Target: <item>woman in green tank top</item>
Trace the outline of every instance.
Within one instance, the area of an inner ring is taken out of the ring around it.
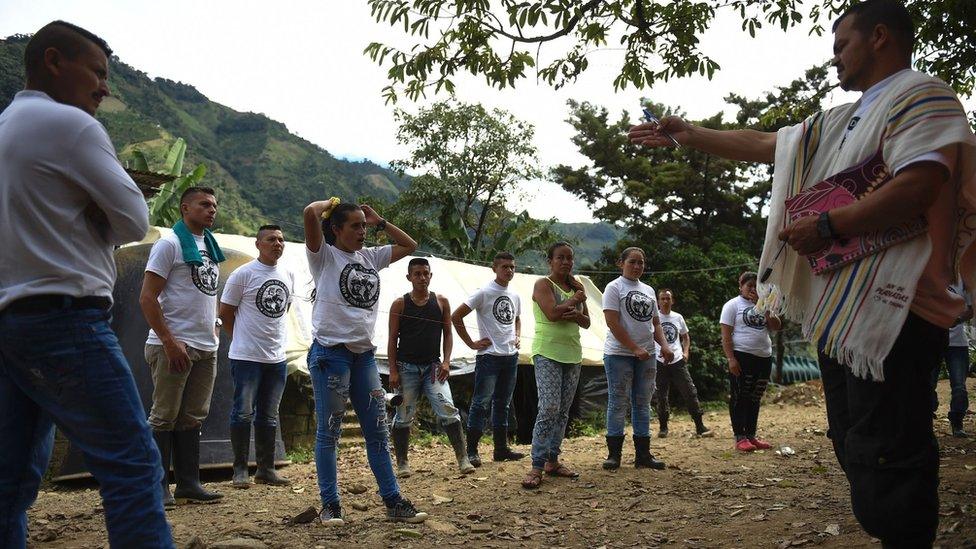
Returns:
[[[579,328],[589,328],[590,320],[586,306],[586,295],[582,286],[572,275],[574,256],[573,248],[567,242],[557,242],[548,248],[547,257],[550,269],[549,275],[536,281],[533,291],[533,309],[535,328],[532,350],[538,396],[538,410],[533,433],[532,450],[532,468],[522,482],[524,488],[538,488],[544,475],[575,478],[578,474],[559,462],[560,447],[569,418],[569,412],[578,384],[582,355]]]

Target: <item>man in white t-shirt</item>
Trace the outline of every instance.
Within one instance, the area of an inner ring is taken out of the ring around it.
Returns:
[[[109,543],[114,547],[173,547],[159,491],[160,465],[133,376],[109,320],[116,275],[113,247],[142,239],[148,230],[148,212],[142,193],[121,166],[105,128],[93,117],[102,99],[110,95],[107,82],[111,51],[105,41],[85,29],[57,20],[36,31],[25,49],[26,86],[0,115],[0,231],[6,236],[0,250],[0,448],[0,547],[24,547],[27,543],[27,510],[34,501],[53,449],[55,425],[83,455],[88,469],[99,482]]]
[[[150,328],[145,348],[145,357],[150,367],[154,386],[149,421],[163,460],[163,470],[167,471],[171,454],[177,487],[173,495],[169,493],[167,474],[163,479],[164,502],[169,506],[181,501],[211,502],[223,496],[206,490],[199,482],[200,428],[209,411],[216,370],[218,345],[217,298],[220,252],[208,228],[214,224],[218,201],[212,188],[190,187],[180,197],[182,220],[175,225],[173,232],[157,241],[150,251],[139,303]]]
[[[492,268],[497,278],[473,294],[453,312],[452,321],[459,336],[468,347],[477,351],[474,388],[468,418],[467,448],[468,458],[472,465],[480,467],[481,459],[478,453],[478,444],[485,426],[489,405],[492,405],[493,461],[510,461],[522,459],[525,455],[508,448],[508,414],[516,382],[521,329],[520,314],[520,297],[508,287],[515,274],[515,257],[507,252],[499,252],[493,260]],[[476,311],[480,340],[473,341],[462,319],[472,311]]]
[[[231,416],[231,442],[234,455],[232,485],[236,488],[249,488],[248,459],[252,422],[254,426],[254,443],[257,468],[254,479],[256,483],[280,486],[287,485],[291,482],[277,474],[274,463],[279,406],[287,378],[286,346],[288,341],[287,314],[295,291],[294,273],[278,263],[283,253],[285,242],[279,225],[264,225],[258,229],[255,245],[259,252],[258,258],[234,270],[227,279],[221,298],[219,314],[223,329],[232,339],[228,355],[234,384],[234,395]]]
[[[671,362],[665,362],[659,347],[657,355],[656,400],[660,427],[658,437],[665,438],[668,434],[668,422],[670,411],[669,394],[672,384],[677,388],[696,425],[696,435],[706,437],[714,436],[713,432],[704,425],[702,417],[703,415],[695,386],[688,369],[687,362],[690,357],[690,336],[684,317],[672,309],[674,301],[673,292],[666,288],[658,292],[658,302],[660,309],[660,322],[666,339],[673,354]]]

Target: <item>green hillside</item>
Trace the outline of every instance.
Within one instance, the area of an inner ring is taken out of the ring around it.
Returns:
[[[207,165],[206,184],[217,189],[221,207],[217,223],[217,230],[252,235],[262,223],[281,223],[289,239],[301,239],[301,209],[309,202],[335,195],[347,200],[369,195],[390,203],[409,185],[409,179],[369,161],[354,162],[335,158],[327,151],[289,132],[285,125],[261,114],[239,112],[210,100],[192,86],[160,78],[152,78],[113,57],[110,69],[110,87],[114,96],[104,100],[97,116],[107,129],[123,162],[129,161],[135,148],[147,155],[151,166],[162,161],[164,153],[178,136],[187,141],[186,170],[201,162]],[[23,56],[28,36],[16,35],[0,40],[0,112],[24,85]],[[606,224],[556,224],[557,231],[578,242],[578,254],[585,264],[597,260],[601,249],[614,243],[620,233]]]

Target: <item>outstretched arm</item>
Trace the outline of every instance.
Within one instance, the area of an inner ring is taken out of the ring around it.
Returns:
[[[733,160],[770,163],[774,161],[777,134],[773,132],[762,132],[754,130],[715,130],[693,125],[676,116],[667,116],[659,123],[649,122],[632,127],[627,135],[632,143],[653,147],[670,147],[675,145],[665,133],[669,134],[682,145],[721,157]]]

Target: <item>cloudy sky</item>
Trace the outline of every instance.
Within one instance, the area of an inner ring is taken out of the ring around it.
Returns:
[[[370,41],[404,44],[402,36],[391,28],[372,21],[365,0],[233,1],[170,0],[166,2],[119,0],[0,0],[0,36],[33,32],[50,20],[61,19],[78,24],[104,37],[123,61],[149,74],[192,84],[209,98],[238,110],[259,112],[284,123],[292,131],[338,156],[355,159],[366,158],[384,164],[407,153],[394,139],[393,106],[385,105],[380,94],[386,73],[361,53]],[[566,100],[573,99],[607,106],[613,112],[630,111],[636,122],[640,97],[681,107],[692,118],[708,116],[720,111],[733,112],[722,100],[730,91],[751,97],[798,77],[807,68],[829,58],[832,37],[809,36],[805,30],[762,29],[755,40],[740,30],[734,14],[722,17],[705,35],[701,47],[723,67],[713,80],[690,78],[658,84],[651,90],[614,92],[612,82],[620,62],[621,51],[610,49],[592,54],[591,67],[578,82],[556,91],[531,79],[517,83],[516,90],[497,91],[475,77],[458,79],[457,94],[461,100],[503,108],[536,125],[536,143],[543,166],[586,163],[572,145]],[[591,221],[588,209],[552,183],[533,182],[525,186],[526,203],[534,217],[556,217],[564,221]],[[851,95],[839,91],[827,100],[833,104],[851,100]],[[396,107],[414,111],[419,105],[403,100]],[[560,49],[558,44],[542,54],[550,57]]]

